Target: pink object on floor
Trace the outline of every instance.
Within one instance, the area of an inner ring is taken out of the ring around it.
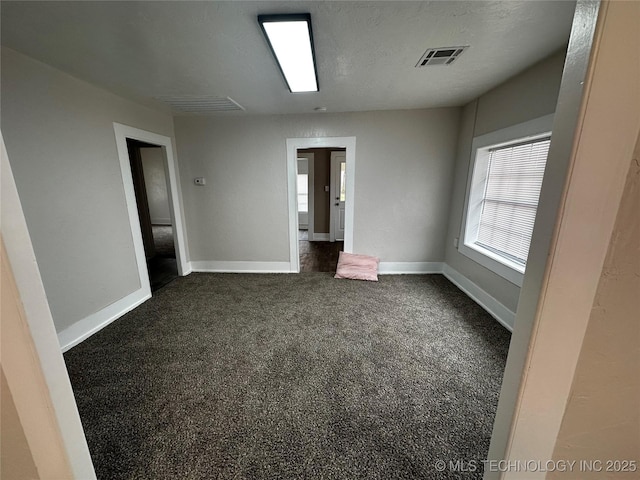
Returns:
[[[338,263],[335,278],[340,278],[373,281],[378,281],[377,273],[378,273],[379,258],[366,255],[346,253],[341,251],[339,255]]]

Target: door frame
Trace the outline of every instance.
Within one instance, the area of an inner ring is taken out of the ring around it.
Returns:
[[[182,203],[179,187],[179,175],[173,154],[173,144],[170,137],[113,122],[114,129],[123,182],[126,203],[141,287],[144,292],[151,295],[150,283],[140,225],[127,146],[127,138],[137,140],[151,144],[160,146],[163,151],[171,218],[173,225],[174,242],[178,272],[179,276],[184,276],[191,272],[187,260],[183,218],[181,210]]]
[[[290,272],[300,273],[297,203],[297,150],[313,148],[346,148],[346,173],[347,177],[346,186],[347,197],[345,204],[345,228],[344,251],[352,253],[353,249],[354,219],[355,175],[356,145],[356,137],[315,137],[311,138],[286,138],[287,165],[288,193],[289,227],[290,263]]]
[[[94,468],[58,338],[25,218],[2,133],[0,130],[0,169],[1,173],[0,200],[3,229],[0,235],[7,257],[3,266],[12,272],[19,301],[23,307],[25,335],[32,340],[30,353],[39,364],[36,374],[42,376],[47,391],[42,391],[41,396],[50,398],[50,415],[55,418],[54,424],[58,428],[74,477],[89,480],[96,480]],[[21,374],[30,376],[33,372],[22,373],[32,365],[17,365],[7,362],[10,367],[19,368]],[[51,449],[47,448],[46,456],[51,456]],[[7,283],[2,283],[2,289],[8,288]],[[21,408],[31,409],[31,407],[20,404]],[[1,367],[7,373],[5,363]],[[7,378],[11,390],[11,380]],[[33,449],[39,446],[29,446]]]

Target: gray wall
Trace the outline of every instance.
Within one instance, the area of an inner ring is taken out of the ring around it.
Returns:
[[[58,332],[140,288],[112,122],[117,122],[173,137],[173,122],[170,116],[128,101],[11,50],[2,47],[1,66],[2,131],[48,299]]]
[[[142,164],[150,216],[152,224],[167,225],[171,225],[171,218],[166,176],[165,173],[164,156],[161,148],[140,148]]]
[[[174,118],[191,258],[195,261],[289,261],[286,153],[286,139],[296,137],[356,136],[356,149],[354,250],[360,253],[378,255],[382,261],[412,262],[443,261],[445,251],[444,234],[447,224],[460,110],[456,108],[332,114],[231,117],[178,117]],[[207,177],[206,187],[194,186],[193,177]]]
[[[472,141],[474,137],[553,113],[557,102],[565,55],[564,49],[509,80],[465,106],[462,112],[450,215],[446,243],[446,263],[484,290],[513,312],[517,310],[520,288],[458,252],[452,243],[460,233],[468,174],[470,166]]]

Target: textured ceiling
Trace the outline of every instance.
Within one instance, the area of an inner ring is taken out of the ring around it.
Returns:
[[[192,2],[4,2],[0,3],[2,44],[90,82],[130,98],[153,102],[153,97],[210,96],[230,97],[246,108],[246,112],[220,113],[226,115],[310,112],[322,105],[330,112],[417,108],[462,105],[567,44],[575,2],[563,1],[508,1],[362,2],[274,2],[270,1]],[[311,12],[318,68],[320,93],[290,94],[257,24],[257,14]],[[416,63],[429,47],[470,46],[453,65],[415,68]]]

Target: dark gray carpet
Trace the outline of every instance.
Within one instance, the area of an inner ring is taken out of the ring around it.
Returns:
[[[333,279],[331,274],[309,273],[296,275],[191,274],[164,287],[152,299],[65,354],[66,360],[98,478],[105,479],[418,479],[481,478],[481,473],[436,472],[435,460],[482,460],[486,457],[510,335],[485,312],[440,275],[410,276],[384,276],[376,283]]]

